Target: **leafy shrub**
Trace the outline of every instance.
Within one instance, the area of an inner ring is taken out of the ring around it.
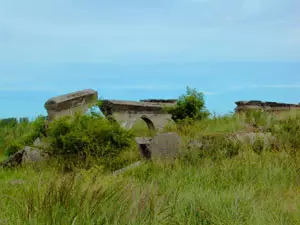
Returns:
[[[204,94],[201,92],[197,92],[197,90],[189,87],[187,87],[186,94],[179,97],[177,101],[175,106],[167,108],[167,110],[171,115],[172,113],[172,119],[177,122],[184,120],[190,122],[194,120],[200,120],[206,118],[210,115],[205,106]]]
[[[23,141],[25,145],[30,145],[38,138],[46,137],[46,122],[44,117],[42,116],[38,116],[31,124],[31,128],[32,126],[31,132],[24,136]]]
[[[69,117],[63,117],[54,121],[49,124],[48,136],[51,146],[51,154],[58,156],[82,155],[85,157],[89,155],[98,158],[103,162],[111,160],[125,150],[132,146],[133,142],[133,135],[131,132],[124,129],[117,123],[112,122],[98,115],[91,114],[93,115],[78,115],[73,118]]]
[[[5,150],[5,156],[9,156],[15,153],[20,150],[25,146],[28,145],[32,145],[34,141],[38,138],[40,138],[46,136],[46,132],[45,119],[43,116],[38,116],[34,121],[30,123],[27,121],[20,122],[17,126],[13,127],[7,127],[7,133],[5,134],[1,134],[4,136],[5,142],[6,142],[4,146]]]
[[[21,150],[23,146],[23,145],[17,142],[12,142],[12,143],[8,145],[5,151],[5,155],[8,157]]]

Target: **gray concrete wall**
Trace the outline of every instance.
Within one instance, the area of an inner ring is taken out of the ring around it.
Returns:
[[[118,113],[117,112],[112,115],[115,120],[121,124],[121,126],[127,129],[131,129],[137,120],[141,118],[142,119],[147,123],[152,122],[153,126],[154,124],[154,129],[161,131],[168,122],[172,122],[172,119],[170,114],[157,114],[142,112],[144,113],[128,113],[124,112]],[[147,124],[150,129],[151,125]],[[148,118],[151,121],[147,121]]]
[[[84,113],[90,108],[91,104],[95,103],[98,99],[98,95],[97,91],[90,89],[80,91],[71,93],[51,98],[44,105],[47,111],[49,121],[53,120],[53,119],[68,115],[73,116],[74,116],[76,112]]]
[[[103,112],[105,116],[114,118],[118,122],[122,125],[121,126],[127,129],[131,129],[135,122],[140,118],[144,120],[147,124],[150,129],[154,129],[159,131],[163,129],[166,124],[171,120],[172,122],[171,115],[167,113],[164,109],[165,106],[171,106],[177,103],[173,100],[150,100],[143,100],[142,102],[132,101],[104,100],[100,108],[102,112]]]
[[[119,123],[121,124],[121,126],[127,129],[131,129],[135,123],[139,119],[143,119],[150,129],[161,131],[168,122],[172,121],[171,115],[165,112],[164,107],[167,106],[171,106],[175,104],[175,100],[161,100],[154,99],[150,100],[144,100],[140,102],[136,101],[104,100],[100,108],[106,117],[111,117]],[[95,90],[88,89],[63,95],[55,97],[50,99],[45,103],[45,107],[48,113],[48,117],[50,121],[56,118],[68,115],[73,116],[78,112],[83,113],[87,111],[93,103],[98,100],[98,94]]]

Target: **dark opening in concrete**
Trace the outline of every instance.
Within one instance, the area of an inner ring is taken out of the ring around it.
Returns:
[[[139,148],[140,147],[141,154],[142,154],[144,158],[149,159],[151,159],[151,153],[149,149],[147,144],[140,144]]]
[[[144,116],[142,116],[141,119],[143,119],[146,123],[148,127],[149,130],[151,131],[155,131],[155,127],[153,123],[148,117]]]

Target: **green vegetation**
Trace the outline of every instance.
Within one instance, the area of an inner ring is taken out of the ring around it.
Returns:
[[[180,96],[177,101],[175,106],[167,108],[167,110],[171,115],[172,113],[172,119],[177,122],[184,120],[201,120],[206,118],[209,116],[209,112],[207,110],[205,106],[204,94],[203,93],[189,87],[187,87],[186,94]]]
[[[85,159],[89,156],[94,160],[99,159],[102,165],[112,170],[122,168],[124,165],[119,160],[117,164],[114,159],[122,153],[133,149],[131,149],[134,145],[134,141],[132,132],[121,128],[119,124],[111,121],[95,113],[88,115],[77,115],[73,118],[69,117],[63,117],[52,122],[49,126],[46,139],[50,144],[49,154],[56,156],[63,156],[63,160],[66,161],[71,156],[79,156],[80,160]]]
[[[277,116],[256,111],[237,115],[233,114],[211,118],[207,117],[184,117],[175,124],[166,125],[165,131],[176,131],[182,136],[184,143],[180,156],[174,161],[150,161],[116,176],[110,172],[140,160],[133,138],[137,135],[146,131],[146,127],[135,126],[131,131],[124,130],[117,124],[107,120],[96,113],[88,115],[79,115],[74,118],[65,117],[49,124],[49,129],[45,132],[41,116],[34,122],[19,123],[11,127],[1,128],[1,137],[6,148],[12,140],[29,140],[38,136],[50,144],[49,150],[56,158],[46,164],[30,165],[14,169],[0,169],[0,224],[32,225],[39,224],[156,224],[222,224],[226,225],[257,224],[277,224],[300,224],[300,114],[296,112],[283,113]],[[248,132],[269,132],[276,138],[267,147],[259,138],[252,146],[231,138],[233,134],[242,134]],[[84,166],[74,164],[66,170],[64,165],[74,161],[64,153],[85,156],[81,160],[89,164]],[[189,144],[192,142],[201,143],[201,146]],[[25,141],[16,142],[24,145]]]
[[[39,115],[32,123],[27,120],[21,119],[19,123],[14,121],[18,120],[11,120],[14,122],[9,124],[5,124],[4,126],[0,127],[0,152],[3,152],[6,156],[10,156],[21,149],[26,145],[32,145],[34,141],[38,138],[44,137],[46,134],[46,130],[45,117]]]

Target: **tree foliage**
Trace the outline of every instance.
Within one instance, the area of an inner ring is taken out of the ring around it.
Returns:
[[[207,118],[210,114],[206,108],[205,104],[204,95],[202,92],[199,92],[195,89],[188,87],[187,86],[186,94],[181,95],[177,101],[175,106],[168,108],[167,110],[171,115],[172,113],[172,119],[176,122],[178,122],[184,120],[201,120]]]

